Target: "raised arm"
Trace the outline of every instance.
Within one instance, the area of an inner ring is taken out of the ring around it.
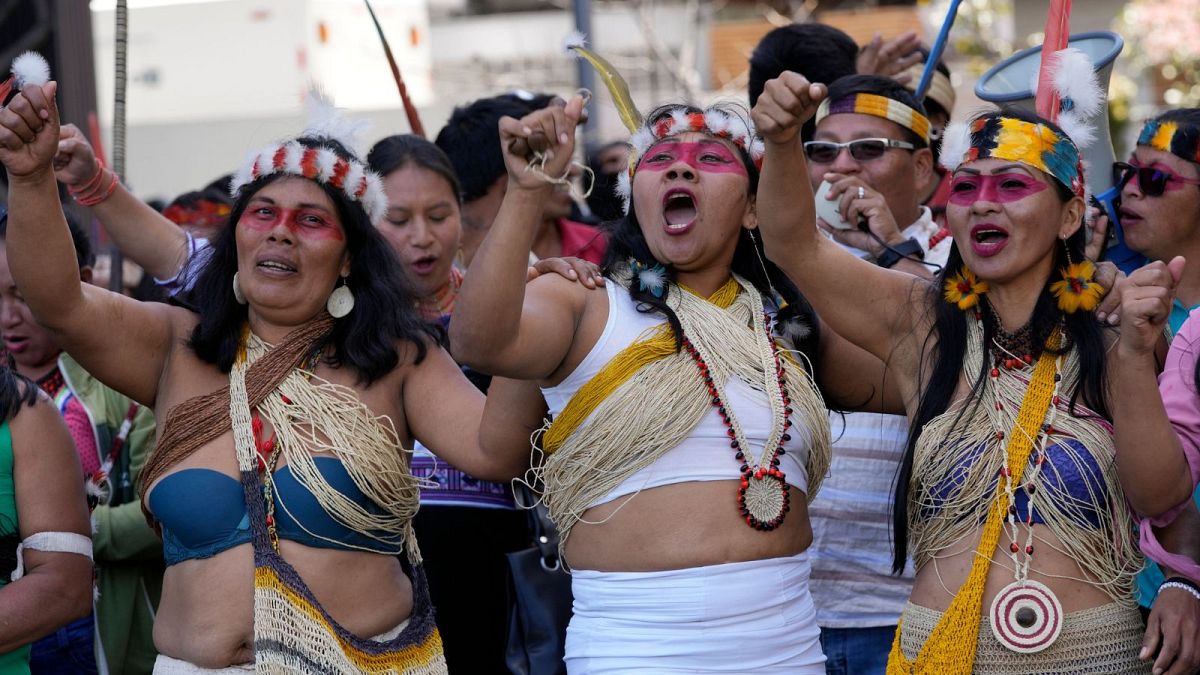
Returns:
[[[552,106],[521,119],[503,118],[500,123],[501,145],[509,174],[507,190],[500,210],[472,262],[458,299],[450,329],[451,349],[459,361],[482,372],[525,379],[548,378],[566,358],[585,305],[587,288],[557,276],[539,278],[526,285],[528,259],[545,203],[554,188],[545,178],[565,175],[574,151],[574,130],[582,109],[582,99],[576,96],[566,107]],[[547,159],[540,169],[531,169],[528,159],[513,153],[512,145],[519,141],[543,151]]]
[[[907,413],[902,394],[883,361],[832,331],[827,325],[822,325],[820,337],[818,384],[831,407],[845,411],[859,411],[903,415]]]
[[[23,407],[11,421],[14,479],[20,536],[23,540],[34,534],[44,532],[69,532],[89,537],[90,530],[79,464],[69,432],[50,401],[42,396],[33,407]],[[5,653],[41,637],[74,619],[84,616],[91,610],[92,590],[92,562],[85,556],[74,553],[41,551],[26,549],[23,553],[25,575],[0,589],[0,653]]]
[[[8,171],[10,207],[7,238],[10,266],[17,285],[38,322],[54,333],[60,344],[97,378],[143,404],[153,406],[158,382],[173,341],[172,315],[184,311],[158,304],[140,303],[80,281],[73,246],[59,200],[51,163],[57,151],[59,133],[58,112],[54,97],[57,83],[51,82],[42,87],[28,86],[0,112],[0,160]]]
[[[412,435],[438,456],[471,475],[488,480],[508,480],[523,473],[529,464],[532,433],[542,425],[545,406],[537,383],[493,378],[487,399],[465,378],[459,368],[444,350],[434,347],[422,363],[413,367],[405,379],[402,397],[406,418]]]
[[[799,135],[801,124],[812,116],[826,93],[825,85],[811,84],[797,73],[787,72],[767,83],[752,113],[757,128],[764,138],[766,151],[757,194],[758,223],[767,254],[793,281],[833,330],[882,360],[891,359],[897,341],[912,337],[916,313],[911,303],[915,284],[924,283],[906,273],[881,268],[859,259],[824,237],[818,230],[812,192]]]
[[[1118,290],[1121,296],[1121,334],[1110,365],[1111,399],[1117,454],[1118,475],[1131,506],[1142,517],[1156,519],[1190,500],[1200,466],[1191,467],[1164,403],[1172,406],[1180,424],[1200,424],[1196,393],[1192,386],[1196,357],[1185,335],[1179,335],[1179,349],[1174,348],[1162,377],[1163,390],[1160,394],[1154,350],[1162,335],[1171,310],[1173,291],[1183,269],[1184,259],[1177,258],[1168,265],[1156,262],[1136,271],[1120,283]]]
[[[188,254],[187,236],[182,229],[133,195],[118,181],[111,195],[91,207],[97,219],[101,221],[116,245],[126,256],[155,278],[168,279],[176,276],[186,261]],[[54,159],[55,177],[70,188],[78,190],[93,184],[106,185],[111,181],[111,172],[100,164],[86,138],[78,128],[71,124],[61,126],[57,151]]]

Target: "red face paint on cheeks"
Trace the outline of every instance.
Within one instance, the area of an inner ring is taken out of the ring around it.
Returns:
[[[321,210],[308,207],[286,208],[268,204],[252,204],[242,215],[237,223],[254,231],[265,232],[271,230],[281,223],[291,232],[302,239],[311,240],[325,240],[344,241],[344,234],[340,225],[333,221],[331,217]]]
[[[984,175],[966,174],[957,176],[952,179],[949,201],[959,206],[969,206],[978,201],[985,201],[995,203],[1006,203],[1015,202],[1042,191],[1047,188],[1046,184],[1026,175],[1018,173],[1004,173],[992,175]]]
[[[667,141],[652,146],[645,154],[637,166],[639,171],[663,172],[667,170],[678,161],[682,161],[697,170],[708,173],[732,173],[744,176],[749,176],[740,157],[721,142],[687,142]]]

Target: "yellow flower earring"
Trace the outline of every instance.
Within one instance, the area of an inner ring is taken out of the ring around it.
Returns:
[[[1069,247],[1067,250],[1068,267],[1059,270],[1063,280],[1050,284],[1050,291],[1057,300],[1057,307],[1065,313],[1070,314],[1080,310],[1091,312],[1097,307],[1105,292],[1104,287],[1093,280],[1096,266],[1089,260],[1083,260],[1078,263],[1072,262]]]
[[[944,296],[946,301],[957,306],[961,310],[965,311],[977,305],[981,295],[988,291],[988,285],[986,281],[978,280],[974,273],[964,265],[959,272],[952,277],[947,279],[944,284]]]

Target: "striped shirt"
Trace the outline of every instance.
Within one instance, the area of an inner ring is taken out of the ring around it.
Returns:
[[[809,550],[812,562],[811,591],[816,608],[818,626],[830,628],[860,628],[896,625],[912,588],[913,571],[911,561],[903,576],[891,574],[893,555],[891,525],[893,488],[906,443],[908,424],[903,416],[868,413],[830,414],[834,440],[831,472],[809,510],[815,540]]]

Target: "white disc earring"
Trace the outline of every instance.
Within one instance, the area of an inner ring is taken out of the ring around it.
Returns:
[[[342,318],[349,314],[353,309],[355,304],[355,300],[352,292],[346,284],[345,277],[342,276],[341,285],[334,289],[327,300],[326,309],[331,316],[338,319]]]
[[[237,272],[234,273],[232,283],[232,289],[236,302],[241,305],[245,305],[247,302],[246,298],[239,284],[239,276]]]

